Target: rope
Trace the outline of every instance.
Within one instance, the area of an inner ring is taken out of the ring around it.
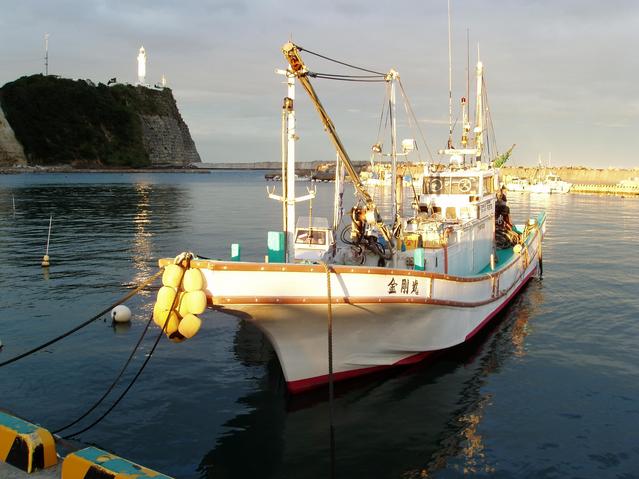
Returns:
[[[125,302],[153,282],[163,273],[163,268],[155,274],[146,280],[129,293],[92,317],[86,321],[57,337],[45,343],[8,360],[0,363],[0,367],[8,365],[43,349],[67,337],[95,321],[106,314],[116,306]]]
[[[323,262],[320,262],[326,271],[327,279],[327,289],[328,323],[328,354],[329,388],[329,398],[333,399],[333,348],[332,327],[333,323],[332,306],[331,280],[330,273],[331,273],[329,265]]]
[[[53,434],[57,434],[66,429],[67,429],[76,424],[87,416],[98,407],[111,392],[118,382],[129,365],[147,332],[154,316],[152,312],[141,335],[124,365],[121,369],[118,375],[103,395],[83,414],[73,421],[62,427],[52,432]]]
[[[333,363],[333,333],[332,328],[333,324],[332,305],[331,280],[330,275],[331,274],[330,267],[326,262],[320,262],[326,271],[327,281],[327,295],[328,317],[328,348],[329,392],[329,410],[330,432],[331,466],[331,477],[335,477],[334,471],[335,463],[335,449],[334,426],[334,408],[333,404],[334,398]]]
[[[327,76],[339,78],[352,78],[357,79],[359,78],[378,79],[382,78],[385,79],[385,75],[354,75],[334,74],[330,73],[310,72],[309,70],[308,75],[312,77],[319,76]]]
[[[89,430],[103,420],[107,415],[111,413],[126,395],[135,383],[143,371],[150,360],[165,331],[168,324],[171,312],[174,310],[178,300],[179,295],[176,294],[167,315],[162,328],[157,337],[150,351],[136,374],[129,383],[129,384],[111,406],[96,420],[84,428],[68,435],[64,436],[64,439],[69,439]],[[181,284],[184,275],[184,271],[189,267],[190,260],[193,255],[190,253],[183,253],[174,259],[176,264],[180,263],[182,260],[186,260],[186,267],[182,269],[180,281]]]
[[[308,75],[313,78],[332,80],[342,81],[357,82],[386,82],[386,80],[382,78],[378,79],[371,79],[359,77],[353,77],[325,74],[310,72],[309,71]]]
[[[385,73],[372,70],[360,67],[337,60],[306,49],[296,44],[298,50],[307,52],[308,53],[332,62],[340,64],[347,67],[362,71],[379,75],[385,76]]]
[[[416,127],[420,135],[430,157],[433,162],[434,158],[426,140],[422,130],[413,109],[411,104],[406,94],[405,90],[401,81],[399,78],[398,82],[400,87],[401,94],[405,100],[405,103],[409,110],[412,117],[415,122]]]

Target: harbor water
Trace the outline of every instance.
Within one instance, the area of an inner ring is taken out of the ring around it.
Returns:
[[[330,440],[330,406],[325,388],[299,397],[288,396],[278,362],[266,338],[250,322],[210,309],[203,315],[204,325],[196,337],[178,345],[162,339],[149,364],[123,401],[102,421],[76,438],[177,478],[348,478],[497,477],[564,478],[639,477],[639,198],[585,195],[534,195],[510,193],[508,200],[515,223],[541,211],[548,211],[548,228],[543,247],[544,279],[534,278],[489,327],[469,344],[451,350],[431,362],[338,385],[333,405],[334,445]],[[243,260],[263,260],[268,231],[281,228],[282,206],[266,198],[266,185],[261,172],[217,172],[209,174],[36,174],[0,175],[0,341],[0,362],[40,344],[91,317],[157,271],[157,260],[189,250],[208,258],[230,259],[230,243],[241,243]],[[109,321],[100,321],[28,358],[0,369],[0,407],[56,430],[83,414],[109,387],[143,331],[155,297],[153,288],[127,302],[133,311],[132,324],[114,328]],[[113,398],[125,388],[148,354],[159,330],[153,325]],[[330,216],[332,185],[319,183],[312,215]],[[113,403],[110,399],[65,434],[81,430]],[[41,268],[51,213],[53,221],[49,251],[51,267]],[[299,215],[308,215],[308,202],[298,206]],[[345,206],[350,207],[351,192],[345,194]]]

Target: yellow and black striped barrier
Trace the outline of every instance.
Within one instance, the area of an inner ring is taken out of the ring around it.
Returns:
[[[63,479],[158,479],[172,479],[170,477],[146,468],[94,447],[87,447],[87,448],[77,451],[66,456],[63,462],[61,477]]]
[[[36,425],[0,411],[0,461],[5,462],[28,473],[53,466],[57,464],[57,458],[54,440],[50,432]]]

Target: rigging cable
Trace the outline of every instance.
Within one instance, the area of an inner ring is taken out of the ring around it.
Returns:
[[[352,75],[336,74],[330,73],[314,72],[308,71],[308,75],[313,77],[316,76],[328,76],[340,78],[353,78],[358,79],[356,78],[369,79],[376,79],[385,78],[387,75]]]
[[[154,275],[143,282],[129,293],[92,317],[79,325],[53,339],[48,341],[43,344],[21,354],[10,359],[0,363],[0,367],[8,365],[43,349],[48,346],[53,344],[67,337],[95,321],[99,319],[113,309],[114,307],[123,303],[132,297],[140,291],[155,281],[163,272],[163,268]]]
[[[309,50],[302,47],[296,44],[298,50],[306,52],[310,54],[324,59],[336,63],[358,70],[374,74],[385,76],[385,73],[372,70],[350,64],[331,58]]]
[[[308,72],[308,76],[319,79],[323,79],[332,80],[353,82],[372,83],[379,83],[387,81],[382,78],[374,79],[358,77],[338,76],[330,74],[325,74],[310,72]]]
[[[420,126],[411,104],[407,96],[401,80],[402,79],[398,79],[399,84],[401,93],[405,100],[411,115],[415,122],[416,126],[425,145],[430,158],[434,163],[434,158],[426,140],[422,130]]]

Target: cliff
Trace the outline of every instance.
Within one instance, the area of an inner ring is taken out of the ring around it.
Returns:
[[[103,84],[95,85],[89,81],[64,79],[51,76],[33,75],[6,84],[0,90],[0,106],[4,113],[0,118],[0,165],[21,164],[50,166],[67,164],[79,168],[147,167],[186,166],[201,161],[188,129],[180,114],[171,90],[166,88],[161,90],[119,84],[109,87]],[[16,144],[24,150],[21,158]],[[15,133],[13,142],[10,130]]]
[[[13,166],[25,166],[27,162],[25,154],[21,144],[17,140],[13,130],[7,121],[2,108],[0,108],[0,167]]]

